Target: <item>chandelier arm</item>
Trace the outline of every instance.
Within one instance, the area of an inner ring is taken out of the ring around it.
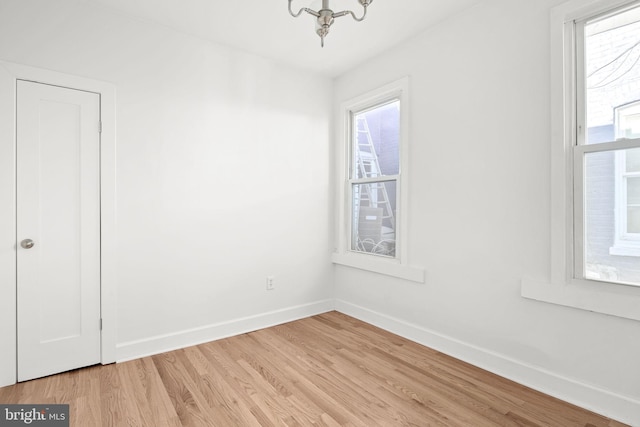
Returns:
[[[320,14],[319,13],[308,8],[301,8],[297,13],[294,13],[291,7],[292,3],[293,0],[289,0],[288,4],[289,12],[294,18],[296,18],[300,16],[303,12],[305,12],[319,18]]]
[[[353,11],[347,10],[339,12],[334,13],[332,17],[336,18],[348,15],[350,14],[352,16],[355,21],[360,22],[364,20],[366,16],[367,12],[367,8],[368,7],[364,6],[364,11],[362,17],[358,18]]]

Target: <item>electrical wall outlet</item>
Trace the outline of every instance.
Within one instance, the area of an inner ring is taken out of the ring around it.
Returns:
[[[274,276],[267,276],[266,285],[266,289],[269,290],[274,290],[275,288],[275,280]]]

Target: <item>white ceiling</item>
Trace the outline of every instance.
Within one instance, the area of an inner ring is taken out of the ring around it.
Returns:
[[[376,0],[370,5],[366,20],[358,23],[349,16],[336,19],[326,40],[324,49],[320,47],[320,39],[315,33],[315,23],[312,15],[304,14],[297,18],[290,16],[287,9],[288,0],[91,0],[103,6],[137,18],[161,24],[211,41],[284,62],[291,65],[331,76],[336,76],[452,15],[476,3],[481,0]],[[361,14],[361,6],[357,0],[330,0],[330,6],[335,11],[349,9]],[[321,0],[294,0],[293,7],[296,11],[304,6],[319,9]]]

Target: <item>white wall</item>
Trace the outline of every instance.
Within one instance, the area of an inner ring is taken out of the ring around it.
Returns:
[[[120,359],[255,326],[329,307],[324,301],[334,296],[330,261],[329,140],[331,101],[329,80],[104,10],[82,0],[0,0],[0,59],[113,82],[117,91],[118,338]],[[334,112],[342,101],[408,74],[411,78],[410,263],[427,267],[427,283],[422,285],[343,267],[335,267],[335,294],[342,309],[385,326],[402,325],[421,336],[506,375],[518,377],[527,366],[543,380],[539,387],[578,403],[591,403],[580,391],[590,388],[635,405],[640,401],[640,323],[522,299],[519,280],[524,276],[549,277],[549,8],[560,1],[489,0],[335,80]],[[13,296],[12,177],[0,168],[0,293]],[[11,165],[12,144],[1,141],[0,165]],[[266,275],[276,275],[276,291],[264,291]],[[591,407],[630,419],[628,413],[607,407]],[[9,330],[0,328],[0,340],[11,339]],[[567,382],[581,386],[567,391]],[[7,356],[0,352],[0,368]]]
[[[526,276],[550,280],[550,9],[561,1],[488,0],[400,46],[352,70],[336,80],[334,88],[335,121],[340,119],[339,103],[406,75],[410,76],[410,136],[409,264],[426,267],[426,283],[421,285],[336,265],[337,308],[414,338],[550,393],[640,426],[640,322],[523,299],[520,295],[520,280]],[[336,149],[343,142],[336,132]]]
[[[82,0],[0,0],[0,59],[114,83],[116,90],[117,134],[117,239],[118,359],[260,327],[332,307],[332,270],[330,259],[329,137],[331,102],[331,80],[172,31],[167,28],[121,16]],[[15,233],[12,229],[13,177],[1,175],[0,186],[0,265],[3,269],[0,294],[12,298]],[[11,165],[13,141],[0,141],[0,160]],[[276,290],[266,292],[266,275],[275,275]],[[2,328],[0,340],[12,338]]]

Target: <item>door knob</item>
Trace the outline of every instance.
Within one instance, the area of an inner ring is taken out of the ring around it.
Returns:
[[[35,244],[33,240],[29,239],[25,239],[21,242],[21,246],[26,249],[28,249],[32,248]]]

